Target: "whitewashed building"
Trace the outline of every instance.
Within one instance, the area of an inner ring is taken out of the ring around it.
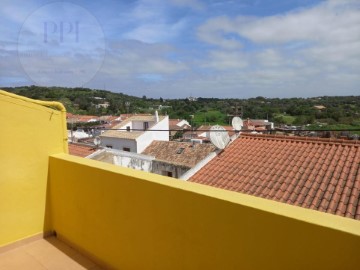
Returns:
[[[120,166],[153,173],[180,179],[186,180],[213,158],[217,155],[216,147],[211,144],[196,144],[183,142],[165,141],[153,141],[141,154],[107,148],[101,149],[85,157],[88,158]]]
[[[134,153],[106,148],[91,154],[87,158],[104,162],[112,164],[119,166],[126,167],[147,172],[152,172],[152,163],[155,158],[150,156]]]
[[[169,120],[168,116],[158,116],[157,111],[155,115],[135,115],[128,118],[119,124],[113,127],[112,129],[105,132],[100,136],[101,140],[101,146],[105,147],[129,152],[140,153],[155,140],[164,141],[169,141],[169,137],[168,133],[169,127]]]

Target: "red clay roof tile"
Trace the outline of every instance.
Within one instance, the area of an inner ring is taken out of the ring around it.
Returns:
[[[154,156],[157,160],[172,164],[183,166],[191,168],[193,167],[211,153],[217,149],[211,144],[194,144],[185,142],[167,141],[158,141],[154,140],[142,153],[142,154]]]
[[[300,206],[356,219],[360,219],[360,143],[356,141],[338,140],[332,138],[326,139],[302,137],[293,137],[266,135],[259,135],[243,134],[219,155],[211,161],[192,177],[190,181],[209,185]]]
[[[86,157],[98,150],[93,146],[84,145],[80,144],[73,143],[69,143],[68,145],[69,147],[69,153],[72,155],[82,157]]]

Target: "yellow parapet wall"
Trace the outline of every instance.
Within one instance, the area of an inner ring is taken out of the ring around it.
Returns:
[[[57,153],[67,153],[66,112],[61,103],[37,101],[22,97],[0,90],[0,122],[1,126],[0,139],[0,247],[5,245],[30,236],[42,233],[44,224],[49,155]]]
[[[51,210],[49,219],[58,236],[111,269],[173,269],[227,269],[285,269],[327,269],[358,269],[360,264],[360,222],[350,219],[241,194],[164,177],[63,154],[50,157],[50,180],[49,202]]]

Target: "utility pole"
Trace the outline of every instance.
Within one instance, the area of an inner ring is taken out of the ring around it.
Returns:
[[[243,107],[244,106],[239,106],[239,103],[236,103],[234,108],[234,106],[230,107],[232,108],[234,113],[233,114],[229,114],[227,115],[229,118],[229,125],[231,125],[231,120],[232,118],[230,117],[238,117],[242,118],[243,116]],[[240,112],[239,114],[239,110],[238,108],[240,107]]]

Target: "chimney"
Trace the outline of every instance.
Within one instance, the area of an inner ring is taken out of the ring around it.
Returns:
[[[155,120],[157,124],[159,121],[159,117],[157,109],[155,112]]]

